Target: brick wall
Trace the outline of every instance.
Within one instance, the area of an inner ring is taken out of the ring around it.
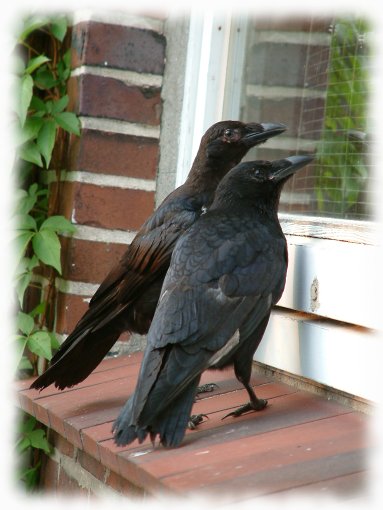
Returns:
[[[41,481],[40,488],[48,495],[52,493],[62,493],[81,496],[94,497],[126,496],[139,500],[145,496],[144,490],[132,484],[127,480],[105,466],[82,450],[77,448],[56,432],[51,429],[49,433],[49,439],[54,448],[54,453],[49,457],[44,455],[42,460]]]
[[[114,263],[119,259],[141,225],[154,209],[159,146],[160,123],[162,109],[161,90],[165,61],[166,42],[163,33],[164,20],[151,17],[123,14],[110,19],[95,15],[74,20],[72,35],[72,73],[68,88],[72,108],[81,117],[82,137],[71,139],[68,170],[63,187],[61,211],[78,227],[72,238],[64,238],[62,257],[63,274],[59,282],[59,294],[57,320],[57,333],[68,335],[87,308],[89,300]]]

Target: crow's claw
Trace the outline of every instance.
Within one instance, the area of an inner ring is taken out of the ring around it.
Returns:
[[[252,411],[259,411],[263,409],[267,406],[268,401],[263,399],[258,399],[256,403],[254,403],[250,402],[229,413],[222,418],[222,420],[230,416],[235,417],[241,416],[243,414]]]
[[[211,392],[214,391],[215,388],[218,388],[218,385],[214,383],[208,383],[197,387],[196,395],[197,395],[201,393]]]
[[[198,415],[191,415],[188,423],[188,427],[191,431],[192,430],[196,429],[197,426],[205,420],[203,420],[204,416],[207,420],[208,418],[208,416],[204,414],[200,414]]]

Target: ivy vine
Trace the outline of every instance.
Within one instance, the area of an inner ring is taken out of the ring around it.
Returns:
[[[67,85],[71,70],[70,64],[71,58],[69,44],[70,32],[66,16],[27,16],[17,40],[14,57],[16,86],[15,115],[15,137],[17,145],[17,161],[15,167],[16,199],[15,223],[16,227],[15,252],[17,267],[15,277],[16,299],[17,303],[15,348],[16,356],[15,368],[19,377],[37,375],[52,356],[52,351],[60,345],[55,333],[56,277],[62,274],[60,233],[67,235],[75,232],[75,227],[60,213],[61,185],[69,136],[80,136],[80,123],[75,113],[68,111],[69,100]],[[44,428],[31,416],[23,415],[16,446],[22,460],[19,475],[28,488],[33,488],[37,485],[42,451],[49,453],[51,449]]]
[[[340,19],[334,24],[330,48],[330,53],[323,133],[317,152],[318,172],[315,190],[319,211],[328,215],[346,217],[361,214],[366,215],[368,211],[359,211],[358,204],[368,179],[368,163],[366,159],[367,148],[368,96],[368,81],[369,49],[366,43],[366,36],[369,31],[369,24],[364,19]]]

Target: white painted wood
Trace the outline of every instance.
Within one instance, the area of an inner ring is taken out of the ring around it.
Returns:
[[[378,328],[383,326],[383,317],[381,311],[381,302],[378,284],[381,274],[380,266],[383,259],[381,247],[296,236],[287,236],[289,257],[289,265],[285,291],[279,303],[283,307],[315,314],[337,320],[372,328]],[[315,300],[313,282],[317,281],[317,297]]]
[[[271,31],[267,30],[265,31],[259,30],[256,35],[257,43],[268,43],[291,44],[319,46],[329,46],[331,42],[331,35],[319,32],[304,32],[282,31]]]
[[[321,383],[363,398],[378,402],[382,400],[381,384],[378,380],[381,373],[381,361],[383,357],[383,343],[378,334],[361,328],[357,328],[324,320],[318,320],[290,313],[277,308],[273,312],[263,339],[255,354],[255,360],[289,372],[293,374],[315,380]]]
[[[322,90],[314,89],[293,87],[281,86],[255,85],[251,84],[246,84],[246,96],[253,96],[259,98],[277,99],[294,98],[326,98],[326,92]]]
[[[380,266],[383,259],[381,249],[377,246],[375,226],[371,223],[280,214],[281,222],[288,239],[290,260],[285,292],[279,304],[287,309],[308,313],[311,317],[297,312],[277,311],[273,313],[270,324],[255,357],[259,361],[367,399],[378,400],[380,396],[373,375],[379,373],[383,342],[378,336],[364,328],[383,328],[383,315],[379,307],[381,286],[383,281]],[[204,117],[206,105],[216,100],[214,88],[208,86],[210,61],[214,57],[219,64],[219,51],[214,46],[212,15],[206,15],[191,27],[189,48],[193,59],[193,66],[188,60],[189,72],[186,78],[186,84],[196,84],[185,90],[183,123],[186,136],[181,132],[181,146],[177,184],[182,183],[203,132],[203,118],[211,123],[221,119],[212,117],[211,111]],[[233,41],[235,22],[226,20],[226,29],[231,31],[231,46],[228,51],[237,51],[233,67],[221,61],[222,69],[227,75],[225,79],[229,95],[244,56],[240,52],[246,47],[241,40]],[[267,147],[285,150],[310,151],[315,149],[317,142],[313,140],[297,140],[284,135],[268,140]],[[238,118],[239,110],[238,97],[225,97],[224,117]],[[295,44],[302,41],[301,35],[287,35],[283,41],[287,44]],[[311,38],[307,43],[328,44],[328,37],[320,35],[319,39]],[[222,56],[227,52],[227,40],[224,41]],[[201,64],[201,51],[205,52]],[[218,84],[221,95],[222,84]]]
[[[241,109],[242,94],[244,86],[244,79],[243,81],[244,70],[245,52],[248,28],[248,15],[241,13],[231,20],[230,37],[228,52],[228,60],[225,69],[226,73],[225,80],[225,87],[224,91],[222,117],[224,119],[237,120]]]
[[[292,235],[344,241],[361,244],[372,244],[377,245],[379,241],[380,224],[374,222],[368,221],[347,220],[327,217],[320,217],[283,213],[279,213],[279,219],[284,233]]]
[[[179,155],[177,169],[176,185],[178,186],[184,182],[196,153],[197,153],[202,135],[210,125],[221,119],[222,115],[225,81],[225,77],[231,20],[229,14],[215,15],[209,10],[203,16],[198,12],[192,12],[190,20],[189,36],[181,128],[179,143]]]

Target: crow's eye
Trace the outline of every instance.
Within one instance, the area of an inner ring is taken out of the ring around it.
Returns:
[[[260,170],[259,169],[255,169],[254,171],[254,175],[257,176],[261,175],[260,174]]]
[[[232,129],[225,129],[224,134],[227,137],[231,137],[233,133]]]

